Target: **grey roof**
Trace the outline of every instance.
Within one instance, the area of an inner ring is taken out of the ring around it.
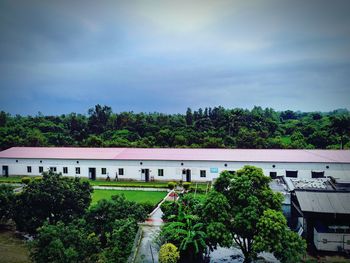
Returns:
[[[302,191],[296,191],[296,195],[302,211],[305,212],[330,213],[337,214],[350,214],[350,192],[324,192]]]

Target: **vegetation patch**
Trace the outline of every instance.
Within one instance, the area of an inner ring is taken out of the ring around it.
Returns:
[[[150,203],[154,205],[154,206],[157,204],[166,196],[167,192],[151,191],[146,191],[124,190],[103,190],[95,189],[92,195],[92,205],[96,204],[99,200],[103,199],[107,199],[107,200],[111,199],[112,196],[119,194],[124,194],[127,200],[132,201],[134,201],[138,203]]]
[[[29,251],[25,241],[22,240],[16,237],[13,230],[8,226],[2,225],[0,225],[0,263],[27,263],[31,262],[29,258]]]

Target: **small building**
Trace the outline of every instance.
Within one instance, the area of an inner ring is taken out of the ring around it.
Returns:
[[[201,149],[147,148],[93,148],[71,147],[14,147],[0,152],[0,163],[2,176],[15,175],[37,176],[48,170],[59,172],[66,176],[72,176],[87,177],[91,179],[111,177],[109,179],[148,181],[172,180],[195,181],[211,181],[219,176],[220,172],[226,170],[234,172],[246,165],[251,165],[259,167],[263,170],[264,174],[273,178],[279,177],[296,178],[315,178],[332,176],[336,178],[349,178],[350,172],[350,150],[307,150],[273,149]]]
[[[291,193],[292,212],[292,216],[296,221],[296,227],[302,235],[306,238],[309,249],[315,249],[323,251],[335,251],[333,252],[345,251],[350,252],[350,189],[348,183],[340,182],[334,180],[324,181],[324,187],[317,187],[313,189],[309,187],[306,189],[297,188]]]

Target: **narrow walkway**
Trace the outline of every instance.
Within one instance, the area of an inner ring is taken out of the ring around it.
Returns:
[[[174,191],[168,192],[168,194],[157,207],[150,215],[150,216],[144,223],[140,225],[142,232],[142,239],[139,247],[137,253],[135,263],[154,263],[158,262],[158,249],[157,245],[153,242],[160,232],[160,228],[163,223],[162,217],[163,213],[160,208],[160,206],[165,200],[169,200],[169,195]]]
[[[93,186],[93,189],[108,190],[129,190],[146,191],[157,191],[162,192],[170,190],[167,188],[160,188],[142,187],[127,187],[109,186]]]

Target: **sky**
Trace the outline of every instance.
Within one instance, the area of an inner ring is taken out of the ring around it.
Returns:
[[[114,112],[128,111],[145,112],[184,113],[187,107],[192,108],[222,106],[229,108],[251,108],[255,105],[279,110],[328,111],[340,108],[350,108],[350,1],[341,0],[249,0],[153,1],[149,0],[99,1],[80,0],[68,1],[0,0],[0,109],[12,114],[35,115],[40,111],[44,114],[60,114],[74,112],[85,113],[96,104],[111,106]]]

